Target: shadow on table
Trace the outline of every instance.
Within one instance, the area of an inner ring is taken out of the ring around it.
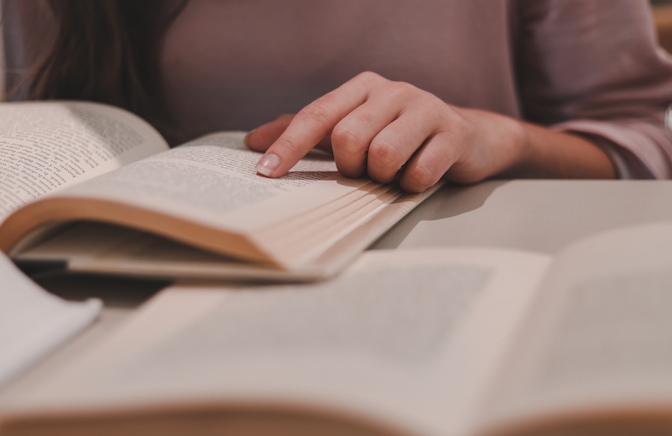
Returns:
[[[511,181],[507,180],[496,180],[465,186],[448,183],[439,189],[420,205],[400,221],[374,244],[370,249],[390,249],[397,248],[417,225],[420,221],[432,221],[457,216],[477,209],[483,206],[485,202],[496,189]]]
[[[150,298],[172,282],[164,280],[152,280],[107,276],[97,276],[85,274],[78,274],[53,272],[40,274],[32,277],[35,282],[48,291],[67,300],[80,301],[90,298],[98,298],[102,300],[106,307],[133,308],[138,306]]]

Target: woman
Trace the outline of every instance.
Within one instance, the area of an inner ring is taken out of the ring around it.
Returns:
[[[397,180],[406,191],[420,192],[443,178],[467,184],[491,177],[668,178],[672,175],[672,136],[663,125],[664,108],[672,101],[672,61],[658,48],[646,0],[587,1],[583,0],[454,0],[411,2],[400,0],[346,0],[315,2],[307,0],[184,1],[73,1],[5,0],[5,33],[8,67],[26,78],[14,98],[63,98],[96,100],[127,107],[159,126],[173,143],[217,130],[258,128],[247,137],[248,147],[265,152],[257,168],[260,174],[276,178],[286,173],[300,157],[316,146],[331,150],[340,172],[349,177],[367,175],[380,183]]]

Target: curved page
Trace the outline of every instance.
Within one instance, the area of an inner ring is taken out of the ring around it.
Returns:
[[[0,222],[14,210],[25,204],[45,195],[59,191],[168,148],[167,144],[155,129],[138,117],[121,109],[101,104],[84,102],[26,102],[0,104]]]

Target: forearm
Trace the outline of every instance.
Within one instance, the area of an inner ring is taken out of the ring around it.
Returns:
[[[490,146],[479,147],[483,152],[476,151],[471,158],[487,167],[487,177],[522,178],[555,178],[614,179],[616,175],[613,164],[605,152],[598,146],[585,137],[564,132],[554,131],[544,127],[479,110],[462,109],[462,115],[471,122],[474,129],[478,131],[478,142],[483,145],[490,144]],[[450,169],[446,174],[446,178],[460,182],[474,182],[482,177],[471,178],[480,172],[472,166],[463,162]]]
[[[597,179],[612,179],[616,177],[614,166],[605,152],[594,143],[584,137],[564,132],[558,132],[539,126],[523,122],[523,128],[525,132],[525,157],[517,167],[511,168],[510,176],[533,178],[537,177],[550,178]]]

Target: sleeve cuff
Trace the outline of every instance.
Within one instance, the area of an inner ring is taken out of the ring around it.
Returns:
[[[565,131],[583,136],[590,140],[604,150],[614,165],[618,178],[623,179],[672,179],[672,134],[662,127],[662,120],[654,123],[648,120],[623,120],[622,122],[590,120],[579,119],[554,125],[549,128],[558,131]]]

